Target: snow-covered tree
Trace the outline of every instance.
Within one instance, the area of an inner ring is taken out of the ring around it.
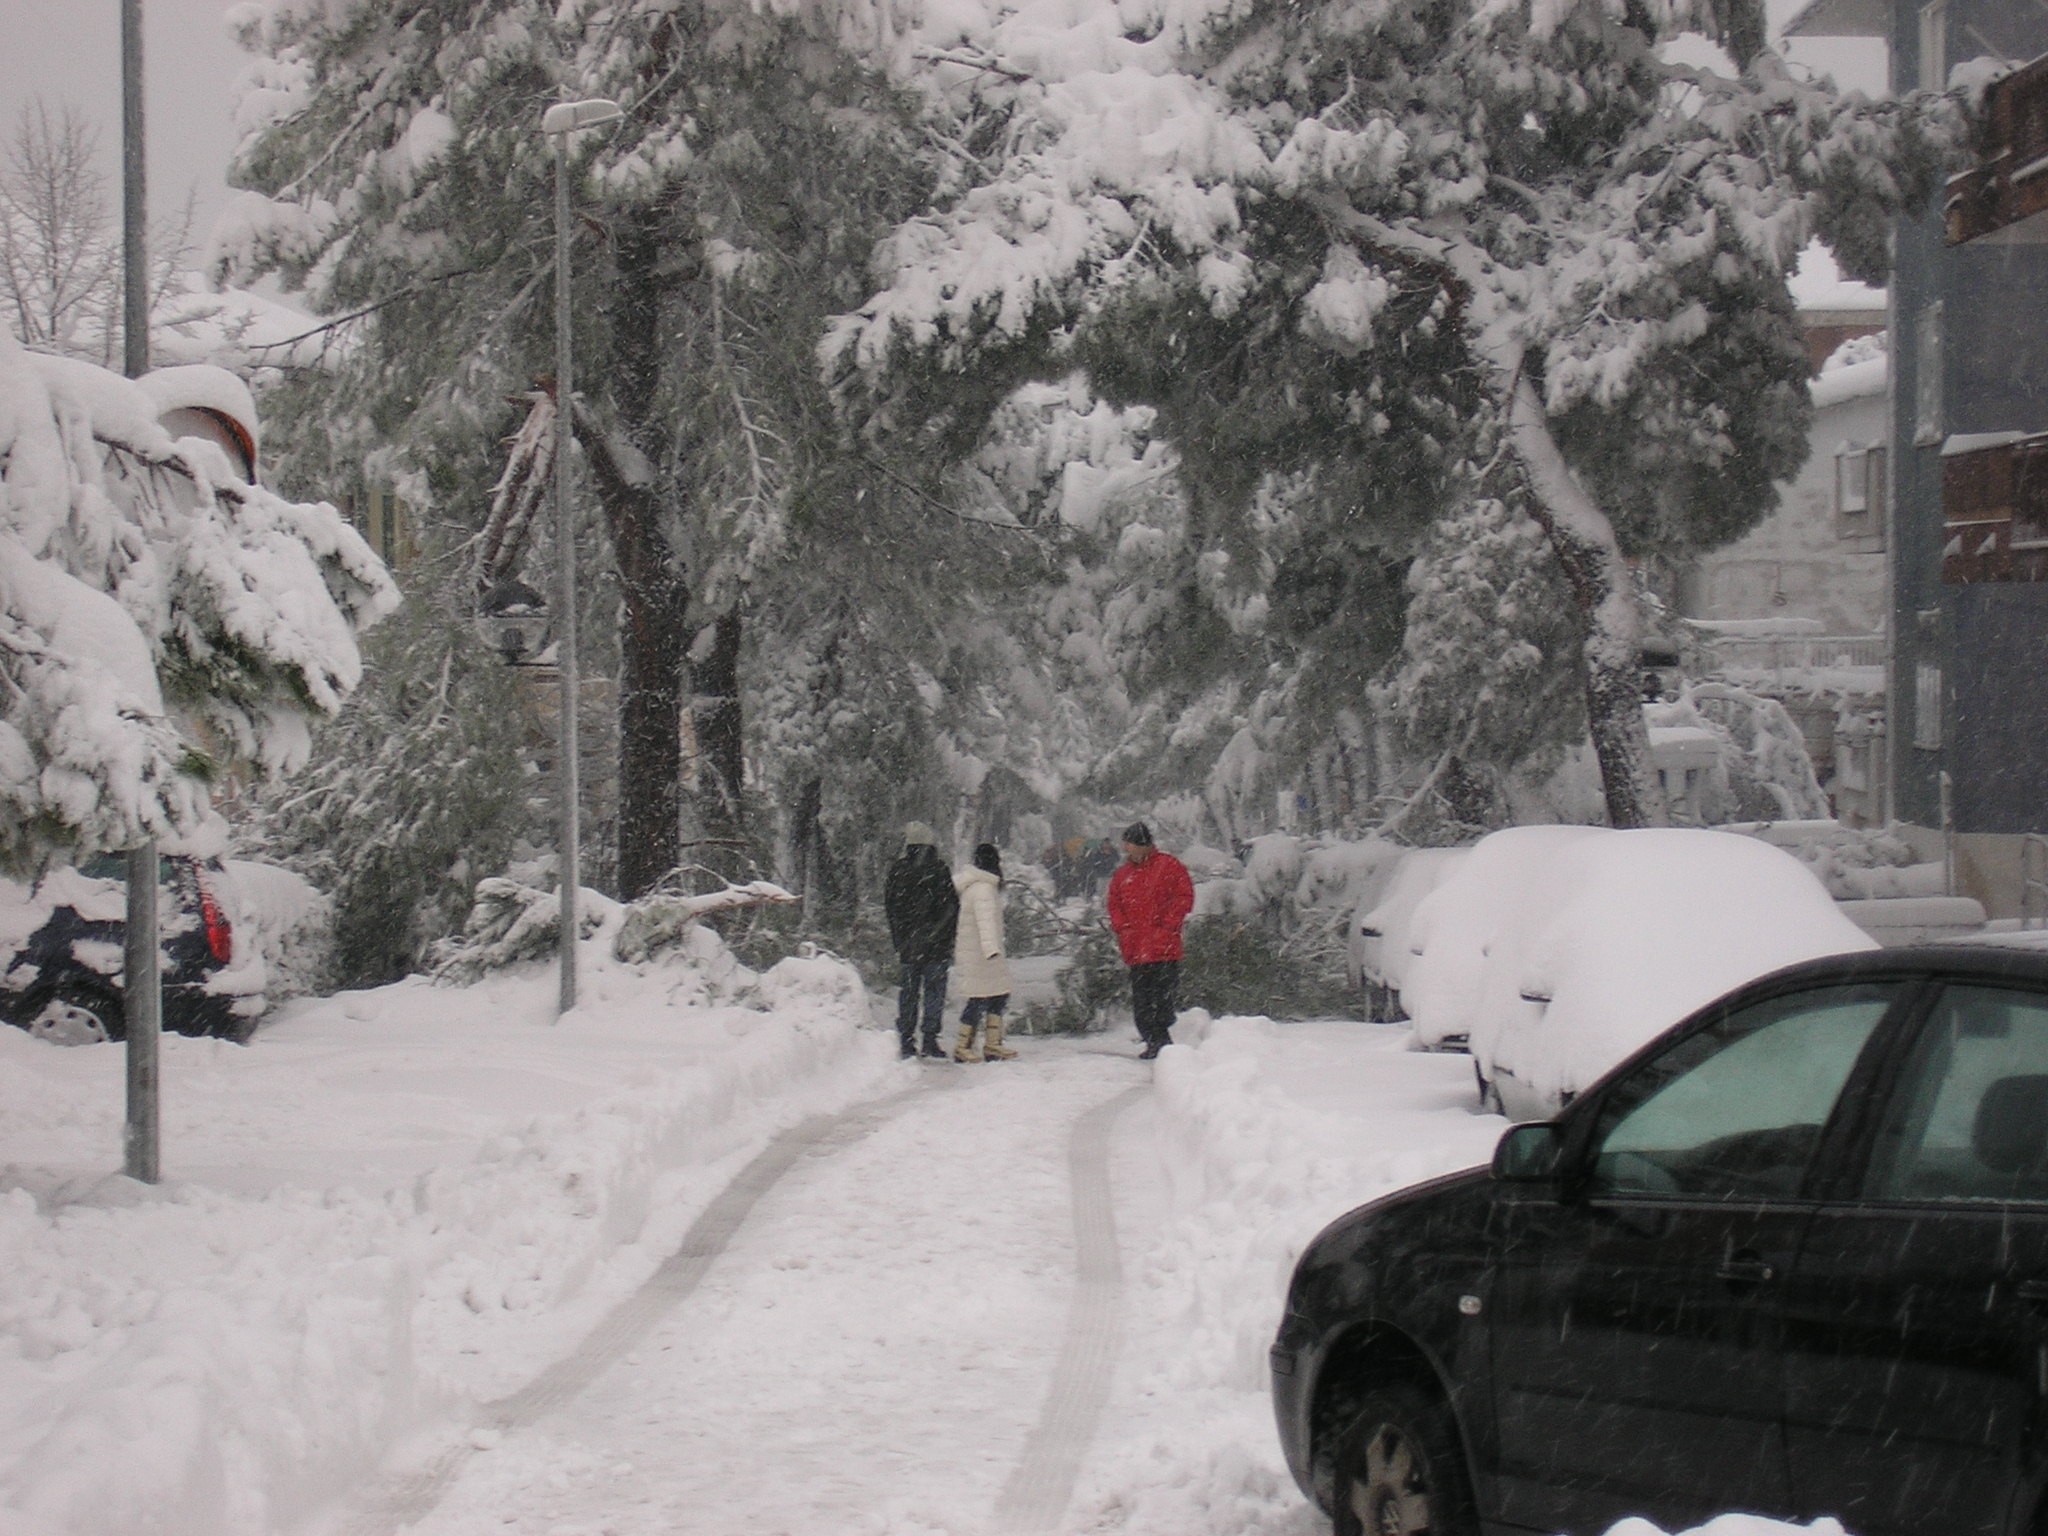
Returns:
[[[556,99],[609,95],[625,106],[625,122],[572,144],[576,198],[577,434],[605,531],[619,601],[620,887],[635,897],[679,863],[679,752],[694,637],[705,633],[694,676],[727,810],[735,802],[737,644],[748,581],[784,546],[796,508],[816,508],[808,526],[830,538],[859,534],[857,507],[825,504],[839,481],[828,412],[811,358],[825,316],[861,297],[872,238],[924,195],[920,158],[889,88],[857,64],[829,16],[715,0],[433,0],[396,8],[370,0],[264,0],[241,8],[243,42],[260,55],[242,104],[252,131],[235,174],[250,190],[226,221],[220,256],[229,267],[280,272],[327,315],[361,315],[345,369],[368,412],[402,455],[510,436],[505,397],[546,395],[552,366],[552,167],[540,115]],[[455,485],[461,503],[481,507],[488,482]]]
[[[0,329],[0,780],[0,867],[29,870],[45,859],[194,834],[210,817],[209,784],[222,766],[237,761],[274,776],[305,762],[311,721],[334,713],[361,678],[357,636],[398,601],[381,563],[331,506],[293,503],[247,481],[215,443],[168,435],[146,382],[128,381],[87,363],[28,352]]]
[[[504,874],[521,843],[547,840],[530,798],[547,786],[534,784],[514,676],[466,620],[469,574],[461,561],[425,559],[401,575],[409,600],[367,640],[367,676],[348,709],[317,732],[310,761],[291,781],[255,795],[236,818],[235,841],[245,852],[295,868],[332,899],[332,983],[377,985],[410,973],[436,941],[461,930],[481,879]]]
[[[897,229],[880,292],[834,327],[823,362],[869,432],[923,431],[936,446],[973,439],[994,386],[1083,364],[1111,400],[1149,402],[1186,458],[1197,544],[1239,568],[1251,502],[1270,474],[1310,472],[1323,526],[1403,555],[1438,514],[1486,497],[1521,505],[1543,528],[1580,620],[1585,704],[1612,821],[1626,826],[1661,816],[1640,706],[1631,554],[1711,545],[1752,526],[1804,452],[1809,405],[1785,271],[1817,232],[1856,275],[1881,270],[1888,217],[1930,191],[1959,126],[1951,102],[1927,96],[1875,103],[1793,75],[1767,43],[1761,0],[1382,0],[1339,4],[1159,0],[1133,8],[1071,7],[1055,25],[1042,11],[963,4],[910,24],[895,45],[975,173],[946,205]],[[1724,70],[1673,63],[1666,46],[1691,33],[1722,45]]]

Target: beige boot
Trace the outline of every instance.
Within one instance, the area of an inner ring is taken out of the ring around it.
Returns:
[[[960,1027],[957,1043],[953,1055],[953,1060],[957,1063],[981,1063],[984,1059],[982,1052],[974,1048],[975,1026],[963,1023]]]
[[[1002,1015],[990,1014],[986,1020],[986,1031],[984,1051],[987,1061],[1015,1060],[1018,1053],[1005,1047],[1003,1043],[1005,1027]]]

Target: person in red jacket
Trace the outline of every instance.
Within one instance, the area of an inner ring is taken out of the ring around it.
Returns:
[[[1156,848],[1147,825],[1137,821],[1121,834],[1124,860],[1111,877],[1107,894],[1107,914],[1131,978],[1134,1021],[1145,1043],[1140,1059],[1153,1060],[1170,1041],[1170,1029],[1175,1019],[1180,968],[1184,956],[1182,928],[1194,905],[1193,881],[1183,863]]]

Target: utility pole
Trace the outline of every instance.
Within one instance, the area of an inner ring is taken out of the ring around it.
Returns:
[[[124,1170],[129,1177],[152,1185],[160,1179],[159,1051],[161,1027],[161,985],[158,922],[158,851],[154,839],[146,839],[128,852],[123,1002],[126,1024],[127,1103],[124,1136]],[[125,373],[133,379],[149,371],[150,280],[148,267],[141,0],[121,0],[121,49],[123,100],[123,312]]]

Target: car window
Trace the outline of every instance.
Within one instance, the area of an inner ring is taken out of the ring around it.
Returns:
[[[1677,1195],[1716,1199],[1796,1196],[1827,1118],[1866,1043],[1900,989],[1895,983],[1833,987],[1776,998],[1739,1009],[1638,1067],[1604,1098],[1594,1135],[1590,1182],[1591,1193]]]
[[[1915,1040],[1900,1085],[1878,1130],[1864,1191],[1866,1198],[1890,1201],[2048,1201],[2048,997],[1995,986],[1945,987]]]

